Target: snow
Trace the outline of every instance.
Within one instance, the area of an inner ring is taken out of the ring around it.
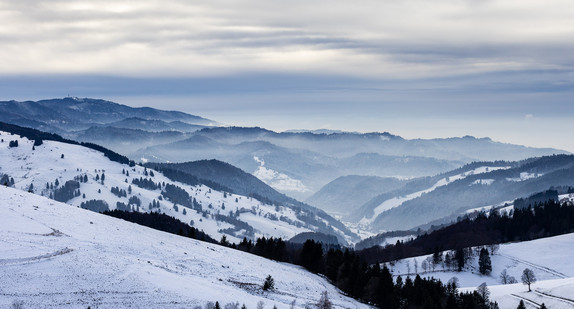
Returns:
[[[508,214],[510,211],[514,209],[513,200],[508,200],[510,201],[505,201],[501,203],[499,203],[495,205],[491,205],[478,207],[466,210],[464,213],[466,214],[470,214],[476,212],[485,212],[487,216],[489,215],[489,211],[494,208],[498,210],[499,214],[504,214],[504,213]]]
[[[116,308],[120,307],[143,308],[191,308],[195,306],[203,306],[210,301],[219,301],[222,305],[233,302],[243,303],[249,308],[254,308],[260,300],[268,307],[288,308],[294,299],[298,308],[317,302],[322,291],[327,291],[336,308],[367,308],[367,306],[344,296],[324,279],[293,265],[271,261],[235,250],[158,231],[11,188],[0,187],[0,274],[0,307],[5,308],[16,302],[22,301],[25,308],[43,307],[74,308]],[[275,291],[263,292],[260,287],[268,274],[275,279]]]
[[[253,173],[253,175],[270,186],[277,190],[281,191],[306,192],[310,191],[300,180],[294,179],[283,173],[278,172],[274,170],[268,168],[264,166],[265,164],[264,160],[258,157],[254,156],[253,159],[261,165]]]
[[[395,276],[407,276],[409,268],[411,276],[415,274],[415,260],[418,265],[418,274],[424,277],[433,277],[445,282],[456,276],[463,291],[473,290],[482,283],[485,282],[491,292],[491,299],[498,302],[501,308],[516,308],[521,297],[535,301],[539,304],[543,302],[550,308],[570,308],[574,307],[574,301],[569,302],[562,300],[557,300],[551,296],[574,299],[574,265],[572,261],[574,254],[574,233],[524,242],[504,244],[499,247],[495,254],[491,255],[492,271],[490,275],[481,275],[478,271],[478,259],[476,254],[462,272],[446,270],[443,264],[438,264],[434,271],[430,268],[425,271],[422,267],[423,261],[432,259],[432,255],[421,256],[398,261],[393,265],[388,265]],[[499,277],[502,270],[506,270],[508,275],[513,276],[519,283],[524,268],[530,268],[534,273],[538,281],[532,285],[533,292],[527,292],[527,287],[521,283],[502,285]]]
[[[192,186],[172,181],[155,170],[154,177],[145,176],[145,169],[140,166],[131,167],[111,161],[100,152],[80,146],[45,140],[42,145],[33,147],[33,141],[0,131],[0,136],[5,142],[0,144],[0,174],[7,174],[15,179],[15,188],[27,191],[31,183],[36,194],[47,196],[54,190],[46,189],[46,183],[54,183],[57,178],[61,185],[79,175],[88,175],[88,183],[80,183],[80,190],[86,197],[80,196],[72,199],[66,203],[77,206],[83,202],[94,199],[107,201],[111,209],[116,209],[116,202],[127,204],[130,196],[136,196],[142,201],[139,211],[149,211],[148,206],[154,199],[160,203],[160,211],[176,218],[197,228],[219,240],[224,234],[229,241],[237,243],[244,237],[252,238],[263,237],[280,237],[287,239],[299,233],[313,231],[315,227],[309,227],[297,218],[297,214],[292,209],[265,204],[250,197],[216,191],[204,185]],[[182,205],[178,205],[179,210],[175,211],[173,203],[165,200],[158,201],[162,191],[144,189],[132,184],[132,179],[141,177],[151,179],[155,182],[171,183],[184,189],[202,205],[203,210],[207,210],[211,213],[206,217],[192,209],[187,209],[184,216]],[[224,229],[233,228],[231,224],[214,220],[214,214],[228,215],[230,211],[234,212],[242,209],[254,210],[255,214],[241,213],[238,218],[254,228],[254,235],[245,235],[245,230],[237,232],[232,235],[223,233]],[[121,198],[111,193],[111,187],[118,187],[127,191],[129,184],[132,189],[132,194]],[[296,225],[291,225],[283,221],[271,219],[283,216]],[[7,143],[12,140],[18,140],[19,146],[10,148]],[[105,182],[96,181],[96,176],[100,177],[103,172],[105,176]],[[128,170],[129,176],[123,174],[122,170]]]
[[[467,177],[467,176],[486,173],[497,170],[504,169],[508,169],[511,167],[491,167],[483,166],[467,172],[443,178],[437,181],[434,185],[427,189],[412,193],[405,196],[399,197],[394,197],[390,199],[385,201],[375,208],[373,216],[370,218],[363,218],[360,222],[361,225],[368,225],[371,223],[383,212],[399,206],[405,202],[420,197],[424,194],[433,191],[439,187],[447,185],[453,182]]]
[[[520,173],[520,177],[516,178],[506,178],[507,181],[518,182],[519,182],[535,178],[542,176],[543,174],[534,173],[522,172]]]
[[[558,196],[558,198],[561,203],[567,202],[574,203],[574,193],[571,193],[567,194],[563,194]]]
[[[385,238],[385,240],[381,243],[378,245],[383,247],[389,244],[393,244],[393,245],[397,243],[397,241],[405,242],[410,240],[416,237],[415,235],[407,235],[409,236],[390,237]]]
[[[495,180],[493,179],[477,179],[471,184],[476,185],[491,185],[493,184]]]

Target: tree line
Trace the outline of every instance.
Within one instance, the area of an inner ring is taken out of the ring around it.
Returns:
[[[480,212],[474,220],[467,217],[451,225],[420,235],[415,239],[405,242],[398,241],[394,244],[390,244],[384,247],[375,246],[358,252],[363,259],[369,263],[386,262],[411,257],[430,254],[438,251],[455,250],[468,247],[489,245],[513,241],[524,241],[553,236],[574,232],[574,208],[569,202],[561,203],[552,199],[542,203],[520,209],[515,209],[509,213],[492,210],[488,215],[484,212]]]

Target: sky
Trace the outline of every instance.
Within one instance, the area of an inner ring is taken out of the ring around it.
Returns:
[[[293,1],[190,1],[178,0],[20,1],[0,0],[0,100],[31,100],[69,96],[101,98],[133,106],[146,106],[188,112],[231,125],[259,126],[274,130],[327,128],[362,132],[385,131],[408,138],[426,138],[470,135],[530,146],[559,148],[574,152],[574,48],[574,2],[567,0],[499,0]]]

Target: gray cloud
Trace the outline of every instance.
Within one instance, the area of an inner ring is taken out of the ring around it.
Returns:
[[[363,1],[359,3],[343,1],[214,1],[195,3],[187,1],[108,1],[15,1],[1,0],[0,5],[1,22],[0,41],[6,47],[0,53],[1,58],[13,60],[0,68],[0,74],[11,74],[16,72],[49,73],[116,74],[126,76],[194,76],[234,74],[242,72],[313,72],[381,78],[418,78],[426,76],[444,76],[513,70],[552,69],[572,70],[574,54],[566,52],[574,47],[571,38],[574,32],[570,13],[574,6],[567,1],[505,1]]]
[[[550,146],[550,140],[574,152],[574,146],[563,132],[572,132],[574,81],[574,4],[569,0],[435,0],[364,1],[320,0],[265,1],[107,0],[28,0],[22,1],[0,0],[0,92],[5,99],[36,99],[70,95],[100,97],[131,104],[177,109],[236,124],[266,126],[276,130],[297,127],[390,131],[410,137],[424,137],[469,134],[499,136],[500,140]]]

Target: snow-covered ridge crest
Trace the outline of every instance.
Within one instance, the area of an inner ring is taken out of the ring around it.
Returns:
[[[360,222],[361,225],[367,225],[374,221],[381,213],[388,210],[399,206],[405,202],[422,196],[423,194],[431,192],[440,187],[448,185],[448,184],[465,178],[469,176],[487,173],[497,170],[508,169],[511,167],[507,166],[499,167],[493,166],[481,166],[469,171],[462,173],[439,179],[434,185],[424,190],[419,191],[400,197],[395,197],[385,201],[375,208],[373,216],[369,218],[363,218]],[[480,182],[480,184],[492,184],[492,181],[484,180],[484,182]]]
[[[242,238],[273,237],[290,238],[299,233],[312,231],[316,228],[300,220],[300,215],[297,211],[287,207],[270,205],[250,197],[218,191],[203,185],[190,186],[182,183],[172,181],[158,172],[139,166],[132,167],[111,161],[100,152],[80,146],[45,140],[40,146],[33,146],[34,141],[4,132],[0,132],[0,138],[4,140],[0,145],[0,174],[6,174],[15,179],[14,187],[23,190],[46,196],[52,195],[68,181],[81,177],[84,181],[80,182],[77,194],[66,202],[77,207],[90,200],[105,200],[111,209],[116,209],[119,203],[130,205],[130,198],[136,198],[140,201],[138,205],[131,203],[130,209],[141,212],[158,211],[174,217],[197,228],[218,239],[225,235],[231,242],[239,242]],[[160,197],[166,184],[172,184],[181,188],[201,206],[202,212],[179,205]],[[143,189],[132,183],[133,179],[143,179],[163,184],[161,189]],[[221,216],[239,220],[248,224],[251,229],[229,223],[234,220],[221,221]],[[111,192],[113,188],[118,188],[128,194],[120,196]],[[9,147],[9,141],[18,141],[18,147]],[[149,208],[150,203],[155,207]]]
[[[222,305],[238,302],[250,309],[256,309],[258,301],[264,302],[267,308],[275,306],[280,309],[290,308],[292,303],[298,308],[317,303],[323,291],[327,291],[335,308],[368,308],[367,306],[342,295],[322,277],[309,273],[300,267],[268,260],[236,250],[162,232],[51,200],[37,195],[2,186],[0,190],[0,249],[0,307],[5,308],[21,301],[25,308],[51,307],[66,308],[115,308],[128,306],[134,308],[191,308],[217,301]],[[275,291],[261,292],[261,285],[269,274],[275,279]]]

